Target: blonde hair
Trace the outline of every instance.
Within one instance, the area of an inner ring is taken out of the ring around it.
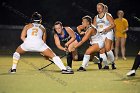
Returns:
[[[101,5],[103,8],[104,10],[105,6],[103,3],[98,3],[97,5]]]
[[[104,5],[104,11],[107,12],[108,12],[108,6],[106,5]]]

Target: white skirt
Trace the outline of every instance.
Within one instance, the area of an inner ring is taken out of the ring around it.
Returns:
[[[21,48],[25,51],[38,52],[42,52],[47,49],[49,48],[50,49],[48,45],[45,44],[43,40],[33,40],[35,41],[31,40],[33,41],[29,40],[25,40],[24,43],[21,44]]]

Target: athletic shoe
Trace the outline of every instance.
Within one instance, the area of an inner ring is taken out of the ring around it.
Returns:
[[[72,72],[74,72],[71,67],[67,66],[66,65],[66,70]]]
[[[12,67],[9,71],[9,73],[16,73],[16,69],[12,69]]]
[[[64,70],[63,69],[61,73],[64,74],[74,74],[74,71]]]
[[[135,72],[137,71],[134,70],[129,71],[126,75],[129,76],[135,76]]]
[[[104,66],[103,69],[109,69],[109,66]]]
[[[115,63],[112,63],[112,69],[116,69]]]
[[[76,71],[86,71],[86,69],[82,67],[81,67]]]
[[[100,61],[98,63],[98,68],[101,69],[102,69],[102,58],[100,58]]]

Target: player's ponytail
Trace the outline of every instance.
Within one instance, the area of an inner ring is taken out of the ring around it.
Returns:
[[[38,12],[35,12],[33,13],[31,18],[32,22],[35,22],[40,23],[42,19],[41,13],[40,15]]]

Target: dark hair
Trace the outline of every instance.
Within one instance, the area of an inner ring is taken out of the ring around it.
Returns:
[[[85,16],[81,19],[86,19],[91,25],[92,23],[92,18],[89,16],[87,15]]]
[[[39,12],[34,12],[32,15],[31,20],[32,18],[32,22],[40,22],[40,21],[42,18],[41,14],[37,13]]]
[[[57,21],[54,23],[54,26],[60,24],[60,26],[63,26],[62,23],[63,22]]]
[[[63,26],[62,22],[58,21],[57,20],[54,24],[53,28],[53,32],[54,34],[58,32],[56,31],[54,26],[60,24],[61,28]]]

